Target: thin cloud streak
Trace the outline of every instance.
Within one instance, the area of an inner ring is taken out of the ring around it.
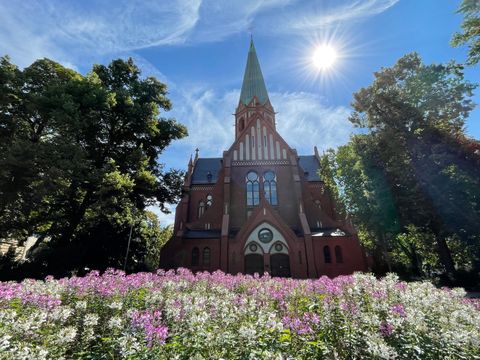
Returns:
[[[79,2],[51,1],[32,1],[19,2],[0,2],[0,54],[8,54],[21,66],[27,66],[37,58],[48,57],[65,64],[83,65],[99,58],[116,56],[143,48],[182,43],[186,41],[190,32],[198,20],[201,0],[175,0],[158,2],[154,0],[132,1],[123,0],[115,2],[115,6],[109,1],[90,3],[89,1]]]
[[[335,23],[359,20],[382,13],[396,4],[400,0],[357,0],[345,3],[332,9],[318,9],[318,3],[305,6],[301,9],[289,14],[288,18],[285,17],[283,22],[278,22],[279,26],[278,31],[293,32],[309,30],[317,30],[327,26],[334,25]]]
[[[169,45],[185,45],[204,42],[220,41],[234,34],[247,31],[253,27],[255,32],[274,35],[285,32],[295,33],[317,28],[337,22],[355,20],[378,14],[393,6],[399,0],[363,0],[347,1],[333,8],[324,10],[318,9],[318,2],[300,3],[296,0],[281,0],[261,1],[249,0],[222,2],[211,0],[175,0],[167,1],[145,0],[118,0],[113,7],[110,1],[97,1],[69,2],[54,0],[48,2],[31,0],[19,2],[0,2],[0,53],[11,55],[14,61],[22,66],[26,66],[39,57],[49,57],[64,64],[71,64],[81,67],[80,61],[86,62],[103,57],[126,53],[145,48]]]

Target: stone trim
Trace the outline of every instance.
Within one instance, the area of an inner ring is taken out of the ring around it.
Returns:
[[[193,191],[198,190],[196,191],[212,190],[214,188],[214,184],[211,185],[199,186],[197,186],[195,185],[191,187],[192,192]]]
[[[289,161],[287,160],[259,160],[257,161],[234,161],[232,162],[232,166],[259,166],[278,165],[290,165]]]

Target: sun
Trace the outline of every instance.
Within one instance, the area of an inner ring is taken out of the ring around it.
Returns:
[[[320,70],[326,70],[332,67],[336,61],[338,57],[336,50],[332,46],[328,45],[321,45],[316,48],[312,57],[312,61],[315,66]]]

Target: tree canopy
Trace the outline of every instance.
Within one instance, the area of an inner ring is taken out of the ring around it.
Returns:
[[[464,15],[464,19],[461,25],[462,29],[462,32],[454,34],[451,42],[453,46],[459,46],[467,44],[469,49],[467,61],[467,65],[476,65],[480,60],[480,0],[463,0],[458,10],[458,12]]]
[[[474,106],[471,98],[475,85],[463,79],[463,66],[455,63],[425,65],[417,53],[412,53],[403,57],[392,67],[378,71],[372,84],[354,94],[353,113],[349,119],[354,125],[369,130],[366,134],[354,135],[348,144],[339,148],[330,161],[334,163],[336,183],[346,208],[356,221],[365,244],[373,250],[377,250],[384,262],[389,263],[391,255],[400,254],[410,260],[409,267],[416,273],[424,273],[423,265],[435,263],[430,254],[433,244],[438,258],[439,268],[451,274],[459,267],[478,267],[480,256],[480,230],[477,223],[480,218],[480,158],[476,152],[480,145],[478,141],[466,137],[464,130],[465,120]],[[466,259],[460,249],[469,249]]]
[[[172,141],[187,136],[186,128],[173,119],[162,117],[162,112],[170,110],[172,105],[168,98],[166,85],[151,77],[143,77],[132,59],[112,61],[108,66],[97,65],[85,76],[48,59],[38,60],[21,71],[4,56],[0,61],[0,238],[13,238],[21,240],[32,234],[40,237],[33,255],[35,261],[43,263],[51,271],[65,271],[87,266],[106,267],[117,263],[116,249],[125,249],[129,226],[152,218],[146,211],[147,206],[155,205],[166,211],[165,203],[175,203],[181,192],[182,172],[175,170],[165,170],[158,157]],[[72,256],[58,256],[68,253]]]

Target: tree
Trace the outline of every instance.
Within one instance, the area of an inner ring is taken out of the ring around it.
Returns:
[[[354,136],[348,147],[337,152],[337,162],[343,164],[340,168],[344,172],[343,185],[355,211],[368,217],[368,211],[362,213],[362,204],[368,204],[367,210],[375,208],[375,203],[380,204],[378,214],[382,216],[382,208],[391,202],[395,205],[399,224],[404,231],[413,226],[423,232],[433,234],[440,261],[447,272],[451,274],[455,273],[455,263],[448,243],[453,237],[462,239],[464,245],[477,249],[480,239],[478,225],[480,214],[480,169],[477,165],[479,158],[468,144],[479,142],[466,138],[463,130],[466,117],[474,106],[470,98],[475,85],[463,79],[462,66],[454,63],[425,65],[415,52],[402,57],[392,68],[383,68],[376,73],[374,83],[354,94],[353,113],[349,120],[356,126],[367,128],[371,131],[363,136]],[[376,219],[373,223],[363,222],[366,228],[376,233],[375,226],[387,231],[391,226]],[[478,264],[479,254],[477,250],[472,256],[471,262]],[[359,168],[352,167],[352,161],[362,164]],[[359,179],[364,179],[365,184],[358,184]],[[374,193],[374,197],[367,197],[368,193]]]
[[[95,65],[86,77],[48,59],[38,60],[22,71],[8,61],[8,57],[0,60],[0,150],[0,237],[24,238],[32,232],[39,235],[38,245],[48,243],[44,250],[33,253],[53,271],[55,267],[61,273],[70,267],[80,268],[85,265],[81,259],[71,266],[72,258],[59,258],[55,251],[65,252],[69,249],[78,249],[90,242],[98,250],[112,239],[126,241],[125,233],[132,223],[145,216],[146,206],[156,205],[165,211],[165,204],[175,202],[181,192],[182,172],[175,170],[165,171],[157,158],[171,142],[186,135],[186,128],[174,120],[160,117],[160,110],[168,111],[172,106],[166,95],[166,86],[152,77],[142,78],[133,60],[114,60],[109,66]],[[106,264],[113,262],[104,258]]]
[[[342,190],[333,190],[334,193],[339,193],[337,202],[344,204],[345,210],[357,225],[361,242],[374,256],[377,268],[386,268],[391,272],[391,263],[388,251],[392,238],[399,230],[398,216],[396,206],[377,155],[377,145],[370,143],[376,139],[363,135],[353,136],[349,144],[339,147],[336,153],[332,151],[327,152],[323,157],[329,157],[329,168],[334,170],[333,177],[335,181],[325,181],[326,175],[321,177],[329,188],[337,188]],[[321,163],[327,163],[324,159]]]
[[[480,60],[480,0],[463,0],[457,12],[464,14],[464,19],[461,25],[463,32],[454,34],[451,43],[454,46],[459,46],[468,44],[469,50],[467,61],[467,65],[476,65]]]

